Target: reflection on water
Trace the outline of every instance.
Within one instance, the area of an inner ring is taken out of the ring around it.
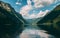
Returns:
[[[46,33],[47,31],[40,29],[35,28],[30,25],[28,25],[21,34],[20,37],[21,38],[56,38],[54,36]]]

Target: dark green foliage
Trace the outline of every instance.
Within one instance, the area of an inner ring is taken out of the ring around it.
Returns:
[[[45,23],[45,25],[36,25],[39,27],[44,29],[48,31],[48,33],[54,35],[58,38],[60,38],[60,5],[59,5],[54,9],[47,15],[41,20],[36,24],[41,24]]]
[[[20,34],[22,31],[23,30],[23,23],[24,22],[22,16],[20,15],[19,17],[17,12],[15,12],[15,10],[8,4],[1,1],[0,1],[0,38],[16,38],[17,35]],[[3,7],[6,6],[5,8]],[[3,5],[4,4],[4,6]],[[8,6],[8,8],[7,7]],[[9,8],[9,9],[8,9]],[[20,17],[21,17],[21,18]]]

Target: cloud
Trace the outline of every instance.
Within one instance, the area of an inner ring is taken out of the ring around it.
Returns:
[[[43,7],[47,5],[49,5],[57,1],[55,0],[32,0],[34,3],[35,8],[38,8]]]
[[[27,4],[30,5],[31,5],[31,1],[29,0],[27,0]]]
[[[44,10],[46,11],[41,11],[37,14],[37,18],[42,17],[43,17],[49,12],[51,11],[49,10]]]
[[[33,8],[29,5],[27,5],[21,8],[23,9],[20,10],[20,14],[22,14],[22,16],[30,15],[27,13]]]
[[[20,2],[16,2],[16,5],[21,5],[21,3]]]
[[[20,14],[26,19],[30,19],[35,18],[44,17],[49,11],[50,10],[41,11],[40,9],[40,12],[36,14],[35,15],[35,11],[34,14],[32,11],[32,14],[29,14],[30,11],[35,9],[39,9],[39,8],[53,4],[53,3],[57,1],[55,0],[31,0],[33,1],[28,0],[27,1],[27,5],[23,6],[20,10]],[[31,3],[33,2],[34,4],[32,7]]]
[[[22,16],[27,19],[31,19],[43,17],[50,11],[48,10],[44,10],[46,11],[41,11],[37,14],[33,13],[34,14],[29,14],[27,13],[26,15]]]
[[[30,20],[32,18],[38,18],[43,17],[50,11],[48,10],[44,10],[46,11],[41,11],[37,14],[34,14],[34,13],[29,16]]]

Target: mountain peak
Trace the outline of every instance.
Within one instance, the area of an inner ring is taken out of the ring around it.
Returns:
[[[0,1],[0,7],[1,7],[6,10],[10,12],[13,10],[14,10],[11,6],[11,5],[2,1]]]

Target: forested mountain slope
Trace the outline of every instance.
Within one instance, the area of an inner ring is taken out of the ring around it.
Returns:
[[[39,27],[44,29],[48,31],[48,33],[49,33],[56,36],[58,38],[60,38],[60,5],[59,5],[55,8],[47,15],[42,19],[39,21],[38,22],[37,24],[38,24],[38,25],[37,25]],[[39,24],[43,24],[41,25],[40,26]]]
[[[13,9],[15,8],[12,8],[10,4],[2,2],[1,0],[0,2],[0,38],[16,38],[16,35],[20,34],[22,32],[23,28],[23,26],[24,20],[22,16]]]

